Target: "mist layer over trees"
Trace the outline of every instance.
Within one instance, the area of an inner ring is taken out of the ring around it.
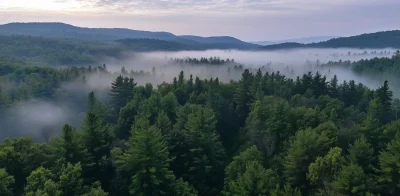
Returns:
[[[0,195],[202,195],[395,195],[400,194],[397,162],[400,124],[399,118],[400,104],[391,80],[387,81],[382,77],[371,77],[367,70],[384,69],[390,64],[390,70],[396,70],[399,63],[399,53],[392,50],[352,50],[348,49],[332,50],[328,49],[269,52],[222,51],[137,53],[128,58],[107,58],[98,66],[64,67],[60,69],[30,66],[16,58],[0,57],[0,137],[4,140],[0,144]],[[382,71],[382,75],[391,73]]]

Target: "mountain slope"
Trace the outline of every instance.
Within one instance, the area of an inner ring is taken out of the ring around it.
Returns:
[[[252,42],[252,43],[265,46],[269,45],[287,43],[294,43],[292,42],[304,44],[316,43],[326,41],[334,38],[338,38],[340,36],[314,36],[312,37],[308,37],[289,39],[285,40],[271,41],[264,41]]]
[[[203,48],[209,47],[214,48],[229,49],[227,48],[238,49],[245,49],[258,48],[259,45],[248,43],[232,37],[223,36],[219,37],[182,36],[177,36],[171,33],[165,32],[155,32],[116,28],[84,28],[62,23],[10,23],[8,24],[0,25],[0,35],[26,35],[47,37],[76,39],[94,41],[110,41],[126,39],[154,39],[178,42],[187,45],[194,45],[199,44]]]
[[[285,49],[308,48],[358,48],[362,49],[369,48],[400,48],[400,30],[394,30],[392,31],[388,31],[372,33],[364,34],[348,37],[343,37],[331,39],[323,42],[307,44],[293,43],[284,43],[266,46],[260,47],[261,50],[268,50]]]
[[[107,56],[120,58],[124,49],[122,47],[116,44],[85,41],[69,39],[36,37],[34,36],[17,35],[9,36],[0,35],[0,54],[15,58],[35,64],[40,65],[46,64],[47,65],[83,65],[94,64],[101,58]]]
[[[226,44],[226,48],[228,48],[228,46],[235,48],[254,48],[259,47],[259,45],[245,42],[233,37],[227,36],[220,36],[208,37],[204,37],[188,35],[181,35],[183,36],[178,36],[184,39],[189,40],[195,41],[202,44],[217,45],[219,45]]]

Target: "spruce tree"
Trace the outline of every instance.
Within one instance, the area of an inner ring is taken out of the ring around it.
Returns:
[[[75,164],[83,160],[85,154],[85,150],[80,137],[76,130],[71,126],[67,124],[65,126],[64,124],[62,131],[61,136],[55,139],[51,142],[51,147],[53,154],[54,155],[56,159],[62,159],[62,162],[66,164],[67,163]]]
[[[169,169],[171,161],[167,147],[161,134],[160,130],[153,126],[146,129],[138,129],[130,141],[131,142],[128,149],[117,159],[117,166],[118,170],[126,172],[132,175],[131,183],[129,189],[130,195],[141,195],[145,196],[158,195],[172,195],[174,191],[173,185],[175,178],[173,172]]]
[[[108,144],[109,137],[107,128],[99,118],[93,113],[89,112],[86,116],[82,127],[83,131],[82,136],[83,143],[86,153],[85,158],[83,162],[83,175],[87,182],[94,182],[96,179],[101,181],[104,185],[108,181],[110,177],[109,170],[110,168],[106,165],[109,165],[109,142]]]
[[[198,190],[200,195],[215,194],[219,191],[222,186],[223,180],[222,176],[225,157],[225,151],[220,140],[218,135],[215,130],[216,122],[215,116],[210,108],[202,108],[189,115],[188,120],[185,126],[186,131],[185,134],[185,139],[189,147],[190,153],[187,155],[188,159],[186,165],[187,170],[186,179]]]
[[[276,186],[276,182],[277,180],[272,170],[268,170],[264,169],[260,163],[252,161],[247,163],[245,172],[232,182],[231,181],[230,190],[226,191],[229,192],[229,195],[258,196],[261,195],[268,195]]]
[[[5,196],[11,196],[15,195],[13,193],[14,185],[15,181],[13,176],[9,175],[5,169],[3,168],[4,169],[0,169],[0,195]]]

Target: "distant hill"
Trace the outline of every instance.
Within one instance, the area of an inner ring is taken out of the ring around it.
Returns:
[[[29,62],[30,64],[41,65],[85,65],[97,63],[100,58],[107,56],[116,58],[121,57],[124,48],[117,44],[96,42],[76,40],[72,39],[50,38],[20,35],[6,36],[0,34],[0,54],[9,57],[18,58],[19,60]]]
[[[308,37],[291,39],[274,41],[266,41],[252,42],[252,43],[265,46],[269,45],[285,43],[299,43],[303,44],[316,43],[326,41],[334,38],[338,38],[340,36],[314,36],[312,37]]]
[[[117,42],[124,46],[126,48],[130,50],[139,52],[158,51],[172,51],[189,50],[190,48],[188,45],[181,43],[173,41],[169,41],[154,39],[144,38],[140,38],[142,39],[125,39],[117,40]]]
[[[250,43],[244,42],[236,38],[227,36],[206,37],[195,36],[189,35],[184,35],[182,36],[178,36],[185,39],[194,41],[204,45],[209,45],[212,49],[212,46],[216,47],[219,45],[220,47],[224,47],[224,49],[231,48],[249,48],[247,49],[259,47],[259,45]]]
[[[179,36],[166,32],[155,32],[116,28],[84,28],[62,23],[10,23],[8,24],[0,25],[0,35],[27,35],[47,37],[76,39],[94,41],[110,41],[126,39],[154,39],[178,42],[187,45],[210,45],[211,48],[218,48],[225,49],[229,48],[234,49],[247,49],[258,48],[259,45],[248,43],[232,37],[223,36],[219,37],[203,37],[187,35],[183,36]]]
[[[358,35],[349,37],[345,37],[335,38],[325,41],[317,43],[304,44],[298,43],[284,43],[264,46],[259,49],[264,50],[291,49],[302,48],[358,48],[362,49],[371,48],[395,48],[400,49],[400,30],[394,30],[392,31],[388,31],[372,33]]]

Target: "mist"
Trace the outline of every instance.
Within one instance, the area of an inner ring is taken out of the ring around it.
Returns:
[[[340,81],[348,80],[354,80],[358,83],[361,83],[374,90],[383,84],[384,79],[358,75],[349,68],[342,66],[320,66],[331,61],[357,61],[361,59],[368,59],[378,57],[391,57],[395,49],[373,49],[363,50],[342,48],[344,49],[308,49],[273,51],[256,51],[220,50],[196,51],[165,52],[133,53],[122,59],[105,58],[99,61],[99,65],[106,64],[109,74],[102,73],[86,74],[84,84],[80,81],[63,83],[54,95],[53,100],[40,100],[23,102],[1,113],[0,125],[5,131],[0,131],[0,139],[11,137],[30,136],[39,141],[47,141],[60,133],[63,124],[67,123],[80,128],[85,112],[87,96],[89,92],[94,91],[97,99],[104,104],[109,104],[109,91],[113,80],[119,75],[134,77],[139,86],[150,82],[155,89],[159,83],[170,82],[178,75],[180,71],[184,71],[186,80],[191,75],[204,79],[217,78],[221,81],[239,80],[244,69],[256,72],[259,68],[264,72],[279,72],[289,78],[295,78],[309,72],[318,72],[329,79],[336,75]],[[199,58],[219,57],[221,59],[233,59],[236,61],[219,65],[178,63],[172,59]],[[398,88],[393,86],[395,97],[399,94]],[[120,73],[123,66],[127,72]]]

